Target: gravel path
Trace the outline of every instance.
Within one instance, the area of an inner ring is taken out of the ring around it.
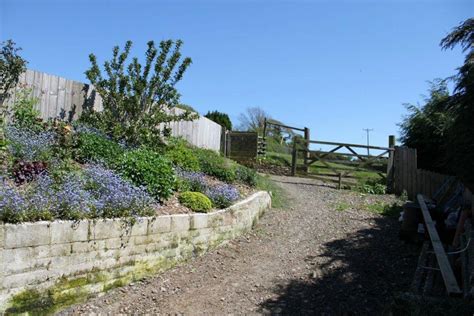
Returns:
[[[62,313],[67,314],[99,313],[104,314],[130,313],[229,314],[279,313],[284,314],[380,314],[396,292],[407,291],[416,266],[417,252],[398,241],[398,224],[396,219],[377,215],[360,209],[359,205],[381,199],[386,202],[394,201],[392,196],[364,196],[350,191],[340,191],[312,182],[300,184],[297,179],[286,177],[275,177],[292,198],[289,209],[272,209],[266,213],[254,231],[223,246],[214,251],[152,278],[113,290],[102,296],[91,299],[86,304],[74,306]],[[335,209],[341,203],[351,206],[343,211]]]

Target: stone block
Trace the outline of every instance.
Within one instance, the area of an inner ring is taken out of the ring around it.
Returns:
[[[214,228],[223,225],[224,221],[224,212],[223,210],[208,214],[209,218],[208,219],[208,227],[212,227]]]
[[[175,232],[179,232],[188,231],[190,228],[190,215],[186,214],[179,214],[175,215],[171,215],[171,231]]]
[[[5,224],[5,235],[4,248],[16,248],[36,246],[42,245],[46,245],[50,244],[51,240],[51,235],[50,224],[52,223],[46,222],[37,222],[35,223],[11,224]]]
[[[5,226],[4,224],[0,222],[0,249],[4,248],[4,240],[5,230]]]
[[[56,221],[51,223],[51,244],[57,244],[68,243],[82,241],[87,241],[89,234],[89,221],[84,220],[84,221],[75,222],[71,221]]]
[[[135,245],[142,245],[150,243],[150,241],[149,237],[145,235],[146,236],[135,236],[131,238],[131,242]]]
[[[170,215],[166,215],[164,216],[160,216],[147,220],[149,221],[148,228],[148,234],[150,235],[154,234],[170,232],[171,228],[171,217]]]
[[[48,270],[44,269],[37,269],[39,270],[30,271],[23,273],[10,275],[8,276],[4,276],[3,282],[4,288],[12,289],[22,288],[27,286],[40,284],[48,280],[51,274]]]
[[[101,220],[98,220],[94,222],[91,222],[92,229],[91,230],[92,234],[90,237],[90,239],[96,240],[113,238],[122,237],[130,233],[130,225],[121,220],[113,219],[105,219]]]
[[[209,215],[207,214],[193,214],[191,215],[190,224],[190,228],[194,230],[196,229],[207,228],[208,226],[208,221]]]
[[[127,243],[121,238],[113,238],[109,239],[106,239],[105,242],[105,249],[117,249],[126,247]]]
[[[148,219],[146,218],[139,218],[134,224],[131,228],[131,236],[143,236],[147,235],[148,231]]]

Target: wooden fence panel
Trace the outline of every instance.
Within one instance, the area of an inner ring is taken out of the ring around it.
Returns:
[[[416,149],[406,148],[408,147],[395,147],[394,158],[394,193],[401,195],[405,190],[410,200],[415,200],[418,193],[420,193],[426,196],[432,197],[443,184],[451,176],[417,168],[417,156]],[[473,195],[467,188],[464,194],[465,200],[473,204]]]
[[[102,100],[91,85],[28,69],[25,73],[20,76],[19,87],[13,92],[11,96],[6,102],[8,106],[12,105],[17,97],[18,92],[21,87],[25,87],[31,90],[31,96],[39,99],[36,106],[40,112],[43,119],[54,118],[58,117],[75,120],[79,118],[85,107],[89,105],[99,112],[102,108]],[[192,144],[199,147],[220,151],[222,127],[218,124],[204,117],[200,118],[191,122],[189,121],[172,122],[165,125],[171,128],[172,136],[182,137]],[[182,109],[172,109],[177,113],[182,113]]]

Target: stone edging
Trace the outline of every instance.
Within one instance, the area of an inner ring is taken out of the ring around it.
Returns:
[[[226,209],[208,213],[182,214],[139,218],[133,225],[120,219],[40,222],[17,224],[0,224],[0,312],[53,311],[63,306],[83,300],[92,294],[102,292],[168,269],[178,263],[203,253],[251,229],[265,210],[271,206],[271,199],[269,193],[260,191]]]

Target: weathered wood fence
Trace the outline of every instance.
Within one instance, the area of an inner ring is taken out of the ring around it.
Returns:
[[[102,101],[99,95],[95,92],[94,87],[90,85],[41,72],[28,69],[21,77],[18,88],[13,92],[11,97],[7,101],[8,106],[13,104],[18,96],[20,88],[26,88],[30,90],[31,96],[38,99],[37,108],[40,112],[43,119],[54,118],[58,117],[71,120],[78,119],[84,108],[91,107],[97,110],[102,110]],[[172,135],[182,137],[192,144],[199,147],[211,149],[218,151],[221,149],[221,139],[222,127],[218,124],[204,117],[192,121],[181,121],[168,123],[167,126],[171,128]],[[176,113],[182,111],[181,109],[171,109]]]
[[[416,149],[405,147],[395,147],[394,158],[394,181],[393,186],[395,194],[402,194],[405,190],[410,200],[416,200],[417,194],[419,193],[431,197],[446,180],[452,176],[442,174],[417,168],[417,154]],[[466,190],[464,199],[473,202],[472,192]]]

